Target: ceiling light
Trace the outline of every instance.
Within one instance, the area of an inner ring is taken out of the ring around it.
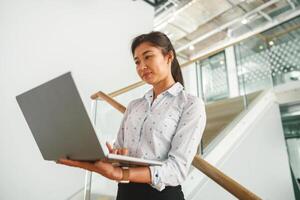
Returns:
[[[271,39],[271,41],[269,41],[269,45],[271,46],[275,44],[274,43]]]
[[[190,45],[189,48],[190,51],[192,51],[196,48],[192,45]]]
[[[263,50],[261,49],[265,48],[261,45],[259,47],[259,49]]]
[[[249,21],[249,20],[245,18],[241,20],[242,25],[243,24],[247,24]]]

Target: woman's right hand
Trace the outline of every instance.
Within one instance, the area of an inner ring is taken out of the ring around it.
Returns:
[[[124,155],[128,155],[128,149],[126,148],[115,149],[107,142],[106,141],[106,145],[109,151],[109,153],[114,154]]]

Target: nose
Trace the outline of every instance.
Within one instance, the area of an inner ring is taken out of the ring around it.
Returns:
[[[137,67],[139,69],[137,70],[142,70],[147,69],[147,68],[146,64],[142,61],[141,60]]]

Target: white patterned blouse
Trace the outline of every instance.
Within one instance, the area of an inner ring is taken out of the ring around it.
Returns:
[[[143,97],[130,102],[125,112],[117,138],[114,144],[114,148],[128,148],[129,152],[129,156],[162,161],[165,163],[161,166],[150,166],[152,186],[161,192],[166,186],[175,186],[181,184],[185,179],[189,170],[192,161],[195,155],[205,127],[206,119],[205,107],[203,101],[199,98],[186,93],[181,84],[177,82],[171,87],[159,95],[153,100],[153,89],[149,90]]]

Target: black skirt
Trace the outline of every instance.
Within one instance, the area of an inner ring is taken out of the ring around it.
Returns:
[[[160,191],[157,190],[148,184],[140,183],[129,183],[127,184],[121,183],[118,184],[117,200],[184,200],[184,195],[183,193],[180,185],[176,186],[167,186],[164,190]]]

